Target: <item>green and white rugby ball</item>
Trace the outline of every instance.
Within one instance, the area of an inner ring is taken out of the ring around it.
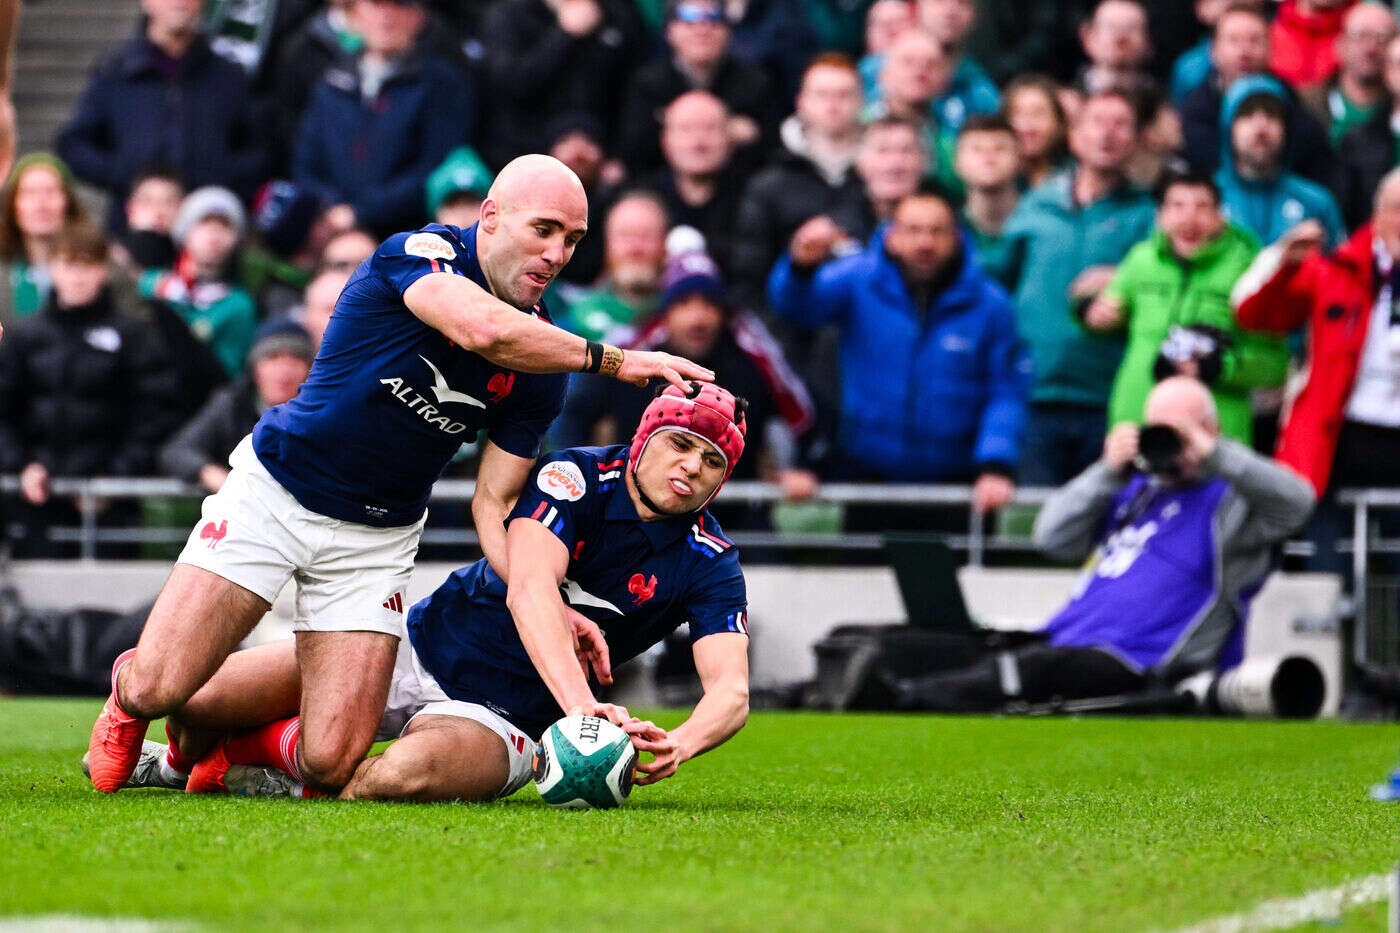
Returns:
[[[616,808],[625,802],[631,790],[637,753],[626,733],[607,719],[589,716],[570,716],[557,721],[544,733],[536,753],[533,775],[534,782],[542,798],[553,808]]]

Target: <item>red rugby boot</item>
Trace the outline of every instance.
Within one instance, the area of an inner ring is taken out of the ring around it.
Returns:
[[[131,716],[122,709],[117,697],[117,675],[122,666],[134,656],[136,650],[132,648],[118,656],[113,665],[112,691],[95,723],[91,734],[87,758],[93,787],[105,793],[113,793],[126,785],[140,759],[149,721]]]
[[[231,765],[226,753],[225,740],[221,741],[191,769],[185,789],[187,793],[218,794],[227,792],[224,778]]]

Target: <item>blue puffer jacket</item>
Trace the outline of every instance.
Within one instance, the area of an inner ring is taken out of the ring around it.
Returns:
[[[769,280],[770,303],[777,314],[810,330],[834,323],[841,328],[841,402],[839,444],[845,457],[890,480],[933,482],[968,479],[985,470],[1014,471],[1019,456],[1031,370],[1029,358],[1017,333],[1015,313],[1004,291],[980,269],[964,236],[956,276],[921,314],[894,260],[884,248],[884,234],[878,234],[868,250],[827,263],[811,274],[798,271],[786,255],[776,264]]]
[[[354,209],[358,223],[383,236],[423,225],[423,193],[427,178],[452,149],[467,142],[472,113],[472,90],[466,76],[449,64],[431,56],[406,58],[384,83],[375,99],[365,102],[355,68],[333,68],[315,90],[299,127],[292,159],[292,178],[328,205],[347,203]]]

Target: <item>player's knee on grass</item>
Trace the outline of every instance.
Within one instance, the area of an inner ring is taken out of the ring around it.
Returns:
[[[360,764],[352,779],[346,786],[342,796],[348,799],[383,800],[422,800],[431,788],[431,778],[427,770],[404,757],[385,753],[366,760]]]
[[[298,750],[298,765],[304,782],[325,790],[337,791],[346,786],[351,780],[369,748],[370,742],[329,741],[309,736],[303,731]]]
[[[139,654],[124,665],[119,676],[118,690],[121,707],[129,714],[150,721],[163,717],[177,710],[190,698],[194,690],[180,678],[172,667],[161,659]]]

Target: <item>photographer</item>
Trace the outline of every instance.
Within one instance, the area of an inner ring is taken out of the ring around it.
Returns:
[[[968,668],[887,683],[901,707],[949,711],[991,711],[1015,700],[1033,703],[1129,693],[1208,669],[1224,670],[1240,662],[1247,606],[1270,572],[1272,548],[1304,523],[1313,504],[1312,488],[1292,471],[1219,434],[1217,414],[1209,391],[1194,379],[1177,376],[1159,383],[1147,400],[1145,426],[1121,424],[1107,436],[1103,457],[1053,496],[1041,512],[1035,528],[1036,543],[1053,558],[1088,561],[1072,598],[1045,626],[1043,642],[990,655]]]

